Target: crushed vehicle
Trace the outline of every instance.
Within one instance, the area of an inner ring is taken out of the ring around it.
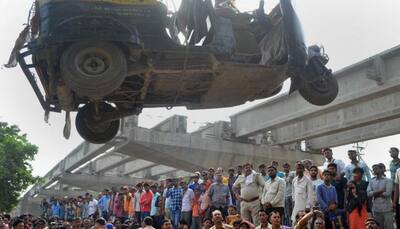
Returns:
[[[326,105],[333,101],[338,93],[338,83],[326,65],[329,60],[323,49],[317,46],[306,47],[301,26],[290,0],[282,0],[269,14],[265,13],[263,0],[259,4],[259,8],[252,13],[242,13],[229,1],[212,4],[211,0],[183,0],[178,10],[171,12],[164,3],[156,0],[36,0],[32,9],[29,24],[19,36],[7,66],[12,67],[18,62],[36,94],[46,113],[66,111],[67,124],[63,135],[69,136],[69,113],[78,111],[75,122],[77,131],[86,140],[93,143],[105,143],[117,135],[121,117],[139,114],[143,108],[184,106],[189,109],[202,109],[228,107],[242,104],[246,102],[269,97],[279,93],[285,80],[291,78],[291,92],[298,90],[307,101],[315,105]]]

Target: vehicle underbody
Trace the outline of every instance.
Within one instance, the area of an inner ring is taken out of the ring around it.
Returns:
[[[14,55],[32,86],[45,112],[77,111],[76,128],[84,139],[94,143],[106,143],[118,133],[119,119],[129,115],[138,115],[143,108],[184,106],[190,109],[201,109],[227,107],[243,104],[248,101],[266,98],[279,93],[285,80],[291,77],[292,81],[291,91],[298,90],[306,100],[316,105],[324,105],[330,103],[336,97],[338,90],[336,81],[329,70],[325,66],[328,60],[322,49],[316,46],[306,48],[298,20],[289,0],[281,0],[280,4],[268,15],[264,13],[263,0],[254,14],[240,13],[234,8],[228,7],[212,6],[211,1],[193,0],[184,0],[177,12],[170,14],[163,3],[148,0],[140,3],[135,0],[128,0],[129,4],[116,3],[114,0],[76,1],[37,0],[35,4],[35,12],[26,30],[22,33],[13,51]],[[34,72],[36,73],[44,92],[40,90]],[[25,42],[29,34],[31,39]]]

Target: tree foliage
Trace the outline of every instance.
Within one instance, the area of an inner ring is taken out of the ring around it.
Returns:
[[[4,211],[7,212],[16,206],[21,193],[30,185],[38,181],[38,178],[32,175],[32,167],[30,163],[34,158],[38,151],[38,147],[28,142],[25,134],[21,134],[19,128],[15,125],[10,125],[5,122],[0,122],[0,212]]]

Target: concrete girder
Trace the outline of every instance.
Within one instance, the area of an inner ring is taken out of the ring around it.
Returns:
[[[157,124],[153,127],[151,129],[156,131],[174,133],[187,133],[187,117],[185,116],[178,115],[174,115],[164,120]]]
[[[400,117],[400,67],[400,46],[394,48],[341,70],[335,73],[340,88],[338,96],[335,101],[328,105],[320,107],[309,104],[296,92],[289,96],[285,95],[281,96],[239,113],[231,116],[233,131],[237,137],[250,136],[260,133],[271,131],[273,144],[286,144],[342,132],[355,128],[366,126]],[[329,142],[323,145],[329,146]]]
[[[101,191],[105,188],[118,187],[125,185],[131,186],[144,181],[149,181],[149,179],[136,178],[125,176],[110,176],[100,175],[78,174],[64,174],[59,180],[64,184],[77,187],[84,189],[96,191]]]
[[[395,119],[391,120],[384,121],[370,125],[365,126],[352,129],[340,132],[340,133],[323,136],[311,139],[306,141],[307,148],[312,149],[320,149],[327,146],[332,147],[344,145],[373,139],[394,135],[400,133],[400,119]]]
[[[156,174],[150,178],[154,179],[163,180],[164,180],[168,178],[174,178],[185,177],[189,177],[193,175],[193,173],[181,170],[173,169],[171,169],[171,171],[160,174]]]
[[[176,172],[177,170],[176,168],[167,166],[156,166],[158,167],[153,167],[151,173],[150,171],[151,177],[153,177],[158,176],[171,173],[172,172]]]
[[[122,155],[116,154],[113,155],[107,156],[97,160],[93,163],[95,163],[94,168],[95,166],[95,173],[101,174],[114,169],[121,166],[126,163],[132,161],[136,159],[129,156],[121,154]]]
[[[95,194],[95,192],[92,192],[88,190],[66,190],[60,189],[62,190],[52,189],[43,189],[45,190],[41,190],[38,194],[39,197],[53,197],[60,198],[68,196],[66,197],[73,197],[82,196],[86,193],[88,192],[92,194]]]
[[[203,138],[200,136],[193,136],[189,134],[167,133],[136,127],[130,130],[128,138],[130,142],[119,148],[118,152],[155,163],[173,167],[180,170],[189,171],[202,170],[211,167],[215,167],[219,166],[225,168],[236,166],[245,162],[251,162],[256,164],[263,163],[269,163],[272,158],[282,163],[287,162],[293,164],[297,161],[307,158],[312,159],[316,162],[322,162],[322,157],[319,155],[315,155],[297,150],[279,146],[256,145],[229,141],[218,138]]]
[[[150,168],[156,166],[156,163],[150,161],[139,159],[135,159],[137,160],[134,160],[125,164],[125,171],[124,175],[131,175],[143,170],[149,169]]]
[[[139,170],[134,173],[130,174],[133,177],[152,177],[166,173],[177,169],[168,166],[162,165],[158,165],[154,163],[152,164],[154,165],[148,166],[144,169]]]
[[[86,164],[94,158],[115,148],[118,148],[119,145],[124,144],[124,139],[120,137],[117,137],[105,144],[93,144],[86,142],[81,143],[62,160],[53,167],[43,178],[43,183],[34,185],[26,194],[26,196],[33,196],[41,190],[47,187],[55,182],[66,172],[71,172]]]

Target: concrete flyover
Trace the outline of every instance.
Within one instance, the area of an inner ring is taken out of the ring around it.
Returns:
[[[232,138],[229,122],[217,122],[202,128],[192,133],[187,133],[186,128],[187,123],[186,117],[175,115],[150,129],[138,127],[136,118],[130,118],[124,119],[119,136],[106,144],[98,145],[85,142],[81,144],[68,155],[44,176],[44,182],[33,187],[24,195],[17,210],[21,213],[29,211],[38,214],[39,209],[34,207],[41,198],[53,196],[61,197],[82,195],[88,191],[93,193],[100,192],[103,188],[118,187],[124,185],[132,185],[142,181],[153,181],[172,177],[188,176],[197,170],[201,171],[210,167],[221,167],[226,168],[233,167],[245,162],[251,162],[257,165],[261,163],[268,163],[272,160],[294,163],[299,160],[307,158],[320,162],[321,156],[302,152],[297,145],[284,146],[269,146],[253,139],[240,139]]]
[[[246,137],[267,132],[273,145],[285,145],[305,140],[307,146],[311,149],[316,149],[327,146],[338,146],[360,141],[368,140],[400,133],[400,45],[393,48],[355,64],[334,73],[339,83],[339,95],[333,103],[321,107],[310,105],[296,92],[290,95],[283,95],[267,101],[261,104],[231,116],[232,129],[236,137]]]

